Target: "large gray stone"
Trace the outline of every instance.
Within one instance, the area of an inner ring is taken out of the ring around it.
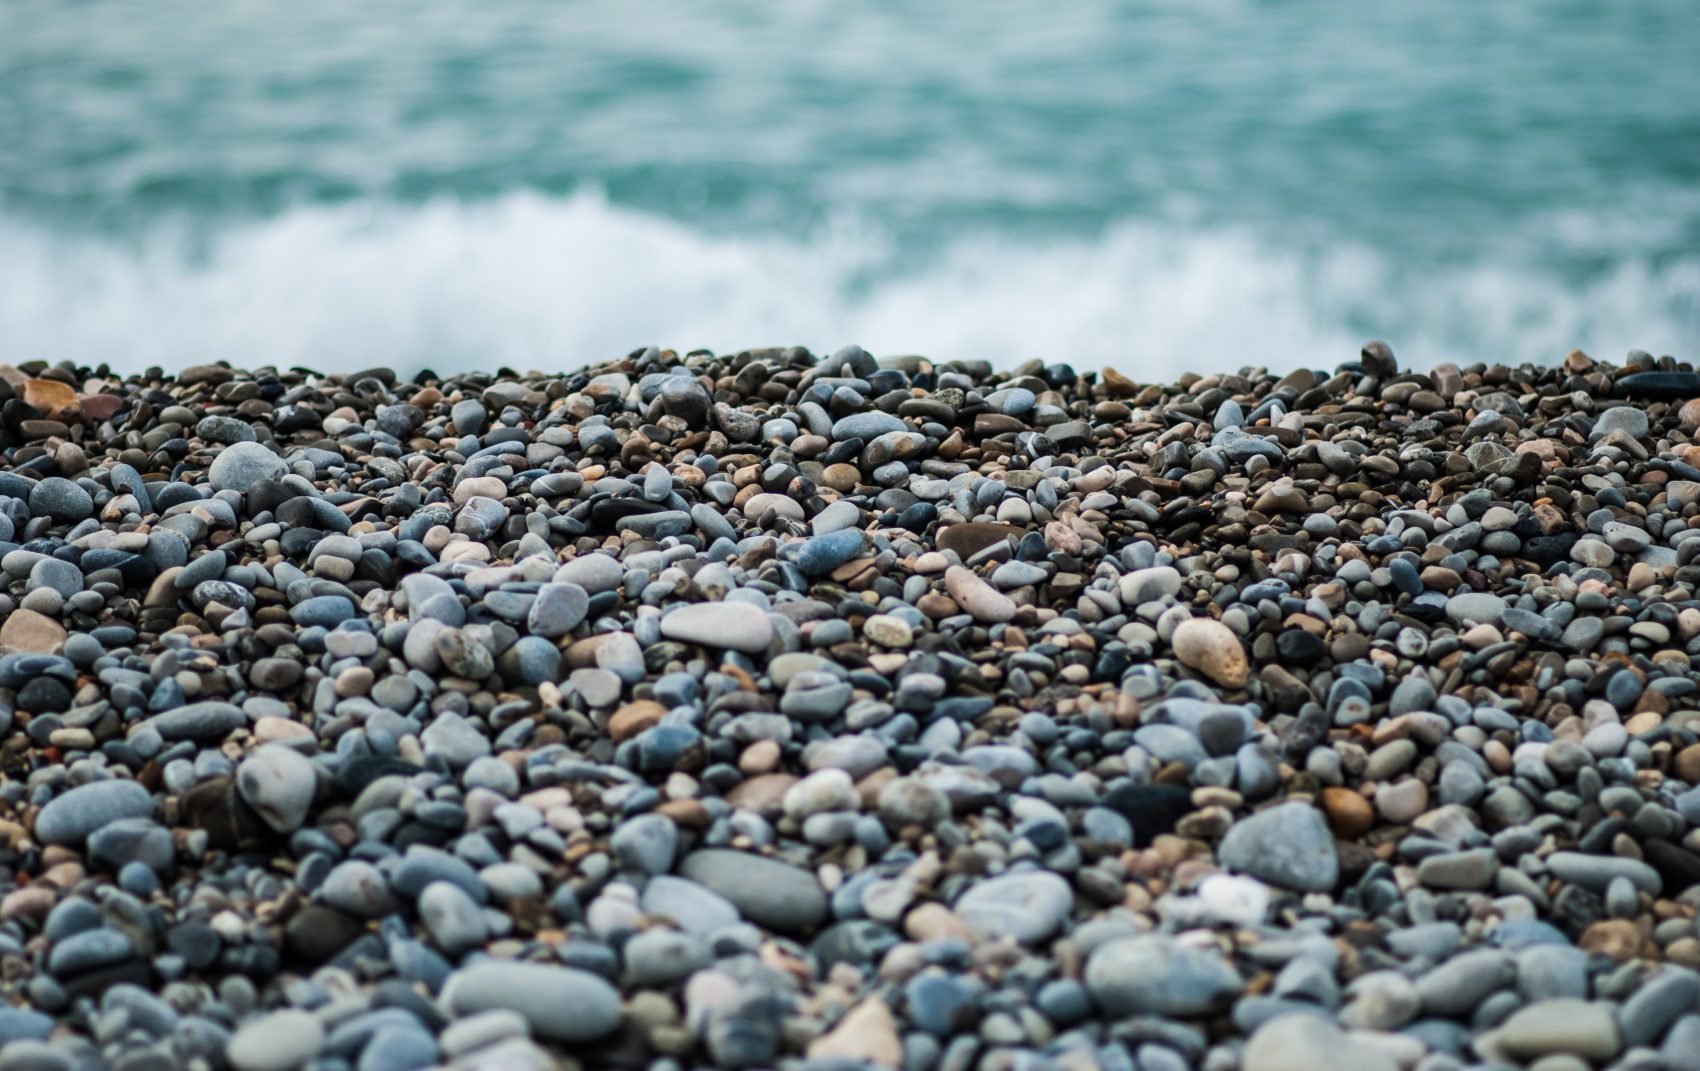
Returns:
[[[602,1037],[617,1029],[621,1018],[620,995],[607,981],[586,971],[531,962],[486,960],[456,972],[446,981],[441,998],[442,1005],[459,1017],[497,1009],[510,1009],[522,1015],[537,1035],[561,1042],[584,1042]]]
[[[679,874],[706,887],[733,903],[746,919],[778,932],[792,932],[810,929],[823,923],[828,915],[828,900],[818,881],[811,872],[781,861],[731,849],[703,849],[686,856],[678,868]]]
[[[1048,871],[1024,871],[1004,875],[977,883],[959,897],[953,907],[954,913],[977,932],[990,937],[1011,937],[1024,944],[1033,944],[1044,940],[1058,931],[1072,912],[1074,899],[1072,887],[1063,877]]]
[[[1165,935],[1148,934],[1112,941],[1098,948],[1089,958],[1084,980],[1100,1007],[1113,1016],[1151,1015],[1175,1017],[1198,1017],[1221,1011],[1239,995],[1243,984],[1235,968],[1217,952],[1193,948]]]
[[[1306,803],[1296,802],[1276,806],[1241,819],[1231,828],[1218,847],[1218,860],[1224,867],[1294,891],[1320,892],[1332,890],[1339,876],[1339,864],[1333,838],[1321,813]]]
[[[154,801],[147,789],[135,781],[113,779],[88,783],[65,791],[45,805],[36,818],[34,838],[42,844],[79,845],[93,832],[112,822],[127,818],[148,818],[154,814]]]
[[[279,478],[289,472],[288,464],[267,446],[257,442],[238,442],[223,448],[214,459],[208,470],[208,481],[216,491],[232,490],[244,493],[257,482]]]

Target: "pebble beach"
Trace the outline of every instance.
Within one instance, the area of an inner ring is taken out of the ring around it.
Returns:
[[[415,1071],[421,1069],[1064,1071],[1700,1071],[1700,373],[1671,357],[1556,355],[1546,365],[1446,364],[1416,372],[1376,342],[1290,374],[1256,369],[1143,384],[1101,363],[993,365],[779,347],[731,354],[645,349],[573,372],[438,374],[203,366],[130,375],[35,361],[0,371],[0,1071]]]

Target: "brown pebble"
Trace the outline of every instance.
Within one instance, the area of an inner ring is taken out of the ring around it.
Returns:
[[[1335,835],[1343,839],[1355,839],[1362,836],[1375,826],[1375,815],[1373,807],[1360,793],[1349,788],[1332,786],[1323,790],[1321,798],[1322,807],[1329,824]]]
[[[666,708],[652,700],[635,700],[618,709],[610,719],[608,725],[609,736],[616,742],[627,740],[658,724],[666,713]]]

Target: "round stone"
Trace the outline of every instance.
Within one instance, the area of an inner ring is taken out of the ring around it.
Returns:
[[[808,871],[774,859],[729,849],[701,849],[685,857],[678,867],[679,875],[704,886],[733,903],[745,918],[769,929],[787,933],[812,929],[825,921],[828,915],[827,898],[816,877]]]
[[[1225,868],[1256,877],[1272,884],[1299,891],[1323,892],[1331,890],[1338,880],[1339,865],[1333,838],[1321,813],[1306,803],[1286,803],[1245,817],[1236,822],[1218,846],[1217,859]]]
[[[278,479],[288,472],[288,464],[267,446],[257,442],[238,442],[224,447],[214,459],[208,470],[208,480],[215,491],[229,491],[246,492],[259,482]]]
[[[1191,618],[1177,626],[1171,640],[1176,658],[1185,665],[1201,672],[1220,685],[1235,689],[1243,687],[1249,678],[1249,663],[1238,637],[1221,622],[1206,618]]]
[[[985,880],[971,886],[953,905],[954,913],[977,932],[990,937],[1011,937],[1023,944],[1036,944],[1055,934],[1069,917],[1074,907],[1074,892],[1065,878],[1048,871],[1023,871]]]
[[[49,477],[38,482],[29,492],[28,499],[31,513],[37,516],[45,516],[59,523],[76,522],[92,516],[94,509],[93,499],[89,492],[73,481],[62,477]]]
[[[317,774],[312,762],[293,748],[279,744],[270,744],[258,749],[241,763],[237,770],[237,789],[241,796],[274,831],[285,834],[292,833],[302,825],[309,811],[317,789]]]

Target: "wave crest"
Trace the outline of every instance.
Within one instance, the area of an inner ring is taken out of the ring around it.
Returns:
[[[1087,240],[969,232],[924,253],[903,249],[876,228],[837,225],[805,238],[725,236],[610,204],[595,192],[557,198],[518,192],[488,202],[305,207],[198,235],[188,224],[159,225],[130,237],[70,233],[0,214],[0,359],[71,359],[127,371],[211,360],[334,368],[386,363],[408,370],[506,366],[555,371],[651,343],[719,349],[798,342],[824,351],[854,340],[877,352],[921,352],[940,358],[987,358],[1004,366],[1033,357],[1090,367],[1109,363],[1141,379],[1168,379],[1189,368],[1330,366],[1353,355],[1365,336],[1383,336],[1417,368],[1446,360],[1555,360],[1574,345],[1611,358],[1632,347],[1671,353],[1700,335],[1700,255],[1666,261],[1620,260],[1573,281],[1529,263],[1414,264],[1352,242],[1296,244],[1247,231],[1128,219]]]

